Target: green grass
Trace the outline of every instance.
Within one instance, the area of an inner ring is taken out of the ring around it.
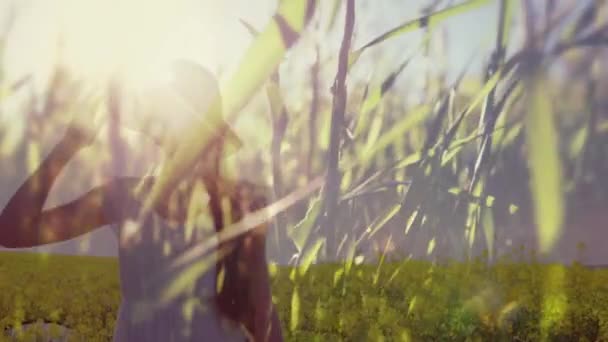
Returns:
[[[24,253],[4,253],[0,254],[0,325],[3,329],[8,325],[14,326],[17,322],[31,322],[41,319],[45,321],[56,322],[73,329],[87,337],[87,341],[107,341],[111,337],[120,299],[120,292],[118,274],[118,265],[115,258],[81,257]]]
[[[341,264],[314,265],[304,274],[290,267],[272,265],[273,292],[287,341],[355,341],[374,340],[397,341],[418,341],[515,340],[535,341],[545,334],[551,340],[569,340],[608,341],[608,270],[590,270],[577,265],[569,266],[514,263],[504,261],[489,267],[482,261],[436,265],[423,261],[410,260],[379,265],[353,265],[347,273]],[[74,329],[85,341],[110,341],[120,299],[117,261],[113,258],[80,257],[18,253],[0,253],[0,326],[5,327],[19,322],[42,320],[56,322]],[[563,280],[559,288],[545,282],[553,274],[563,274]],[[543,306],[546,298],[558,298],[565,306]],[[542,319],[556,314],[560,319],[543,328]]]

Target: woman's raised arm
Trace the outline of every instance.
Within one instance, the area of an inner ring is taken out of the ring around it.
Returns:
[[[43,211],[44,204],[55,181],[67,163],[76,153],[89,144],[92,138],[72,125],[67,131],[64,137],[53,149],[48,156],[28,179],[17,190],[0,214],[0,245],[9,248],[26,248],[70,239],[88,232],[98,227],[111,223],[117,219],[104,216],[102,207],[103,199],[109,191],[109,185],[99,187],[90,191],[76,200],[61,206]]]

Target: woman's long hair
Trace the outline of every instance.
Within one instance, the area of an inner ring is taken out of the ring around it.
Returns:
[[[225,227],[240,220],[248,212],[264,206],[265,202],[263,196],[249,195],[260,191],[255,191],[256,187],[249,183],[242,181],[227,181],[222,177],[220,168],[223,157],[241,147],[241,141],[225,122],[220,122],[218,126],[213,128],[217,132],[201,155],[202,169],[201,176],[209,197],[209,206],[217,235],[220,236]],[[222,317],[237,324],[243,324],[251,333],[252,327],[251,321],[253,310],[249,296],[249,290],[252,279],[247,269],[243,264],[244,259],[245,243],[248,233],[226,241],[220,239],[216,267],[216,274],[218,281],[221,285],[216,289],[215,303],[217,309]],[[221,96],[218,83],[212,73],[196,63],[185,60],[179,60],[174,63],[174,80],[171,86],[193,107],[194,111],[204,114],[211,102],[219,99],[219,107],[215,108],[221,111]],[[228,209],[223,205],[224,201],[228,203]]]
[[[244,263],[245,259],[242,255],[245,251],[245,241],[252,232],[242,234],[235,238],[223,241],[220,233],[228,226],[239,221],[248,213],[262,208],[267,204],[263,195],[255,185],[244,181],[232,183],[223,179],[220,175],[220,163],[222,154],[223,134],[216,141],[216,143],[211,144],[206,160],[211,160],[203,178],[205,186],[209,195],[209,206],[215,229],[219,236],[218,259],[216,263],[216,279],[218,279],[218,285],[215,298],[215,304],[221,316],[236,324],[243,324],[247,330],[252,331],[253,310],[247,289],[251,288],[252,277]]]

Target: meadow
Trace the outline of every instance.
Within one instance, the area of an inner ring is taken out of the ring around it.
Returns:
[[[344,264],[313,264],[305,274],[299,268],[271,265],[273,296],[278,309],[287,341],[536,341],[545,336],[550,341],[608,341],[608,270],[592,270],[577,264],[569,266],[534,263],[510,262],[506,259],[491,267],[482,259],[469,263],[433,264],[427,261],[412,260],[379,264],[354,264],[347,268]],[[110,341],[120,299],[117,261],[112,258],[48,255],[24,253],[0,253],[0,267],[3,276],[0,281],[0,329],[14,328],[23,323],[55,323],[72,330],[70,341]],[[557,276],[563,278],[563,289],[546,288],[542,279]],[[548,315],[541,315],[544,292],[554,294]],[[19,337],[24,341],[36,341],[36,329],[29,329]]]

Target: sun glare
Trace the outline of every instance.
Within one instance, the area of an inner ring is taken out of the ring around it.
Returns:
[[[172,62],[179,59],[191,60],[210,70],[220,80],[230,77],[252,39],[251,35],[239,19],[261,29],[272,16],[277,4],[275,0],[259,0],[254,7],[245,0],[64,0],[32,0],[18,4],[16,23],[7,39],[6,71],[8,83],[33,76],[33,91],[44,96],[58,63],[70,73],[71,78],[82,81],[86,87],[103,93],[108,83],[118,76],[122,86],[129,90],[127,101],[123,101],[127,115],[120,118],[123,127],[138,131],[144,125],[148,128],[148,121],[161,115],[165,118],[167,112],[172,112],[171,124],[181,127],[190,121],[189,112],[182,104],[183,100],[166,91],[166,96],[149,97],[147,90],[165,86],[170,82]],[[243,116],[231,123],[239,134],[266,143],[267,134],[260,134],[259,128],[253,131],[249,127],[259,126],[266,117],[254,116]],[[16,96],[2,104],[3,108],[15,108],[4,112],[19,113],[17,109],[27,94],[23,91],[20,97]],[[138,110],[141,103],[152,106],[159,102],[154,111]],[[175,112],[176,107],[182,108],[179,118]],[[5,117],[13,120],[17,115]],[[170,105],[172,110],[164,111]]]
[[[195,27],[193,13],[185,6],[186,2],[133,0],[129,1],[109,0],[104,1],[94,0],[63,0],[58,14],[60,18],[59,25],[61,48],[60,52],[66,64],[77,73],[96,81],[104,81],[118,73],[135,82],[157,82],[165,77],[167,72],[165,68],[169,61],[178,58],[189,58],[206,61],[210,64],[215,64],[213,52],[205,42],[209,37],[200,37],[201,27]],[[197,44],[192,43],[194,33],[197,33]]]

